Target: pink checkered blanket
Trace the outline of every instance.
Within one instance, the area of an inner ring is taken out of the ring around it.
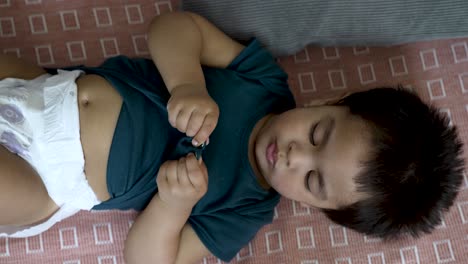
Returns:
[[[291,86],[299,105],[305,105],[312,99],[334,96],[346,91],[354,91],[379,86],[401,84],[416,91],[425,100],[438,106],[459,129],[464,141],[468,141],[468,38],[415,43],[390,47],[308,47],[294,55],[279,58],[279,62],[289,74]],[[43,66],[61,66],[79,64],[95,65],[108,57],[120,54],[131,56],[147,56],[146,31],[149,21],[154,15],[176,9],[179,1],[147,0],[125,0],[119,1],[101,0],[89,1],[37,0],[0,0],[0,52],[11,53]],[[388,243],[362,235],[332,223],[317,210],[305,208],[287,199],[282,199],[275,212],[274,222],[261,230],[257,235],[236,257],[231,263],[257,264],[285,263],[309,264],[328,263],[342,264],[379,263],[468,263],[468,180],[465,176],[461,193],[441,225],[431,234],[418,239],[406,238]],[[106,211],[102,212],[83,212],[61,222],[45,233],[34,237],[18,239],[0,238],[0,263],[101,264],[111,264],[124,263],[122,255],[123,242],[136,213],[130,212]],[[204,259],[203,263],[223,263],[212,255]]]

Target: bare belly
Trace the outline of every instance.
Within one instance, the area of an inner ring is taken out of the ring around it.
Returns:
[[[80,120],[80,132],[81,140],[85,161],[85,172],[88,182],[98,198],[102,201],[108,200],[110,197],[107,187],[107,183],[106,176],[109,153],[117,121],[119,116],[122,103],[122,99],[119,93],[103,78],[97,75],[83,75],[76,81],[78,88],[78,100]]]

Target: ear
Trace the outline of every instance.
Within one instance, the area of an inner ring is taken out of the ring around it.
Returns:
[[[316,106],[331,105],[335,104],[342,99],[347,96],[351,94],[350,92],[344,92],[336,96],[334,96],[327,98],[314,99],[305,105],[307,106]]]

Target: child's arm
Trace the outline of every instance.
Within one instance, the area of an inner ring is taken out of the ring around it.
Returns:
[[[190,226],[186,223],[193,207],[206,192],[208,181],[207,169],[203,163],[196,160],[193,154],[189,154],[188,156],[177,161],[168,161],[162,165],[158,173],[157,180],[159,191],[131,228],[125,244],[125,259],[127,264],[146,263],[199,263],[204,256],[209,254],[209,252]]]
[[[152,22],[149,30],[148,41],[149,50],[152,58],[166,85],[171,95],[167,109],[171,125],[194,139],[194,145],[198,145],[207,140],[209,136],[216,127],[219,115],[219,110],[217,105],[208,94],[201,65],[224,68],[240,53],[244,46],[231,39],[205,19],[195,14],[186,12],[175,12],[156,17]]]
[[[148,37],[148,45],[151,56],[157,67],[170,93],[175,87],[186,84],[196,84],[205,87],[205,83],[201,65],[222,68],[227,67],[232,60],[240,53],[244,46],[233,40],[218,29],[203,17],[189,12],[174,12],[155,17],[150,26]]]
[[[218,106],[207,93],[201,64],[213,67],[226,67],[240,53],[244,46],[234,41],[200,16],[190,13],[181,12],[162,15],[154,19],[151,24],[148,37],[148,44],[151,55],[171,95],[168,105],[169,121],[175,127],[191,136],[200,143],[204,142],[215,128],[219,114]],[[199,238],[187,221],[193,207],[201,196],[191,199],[186,196],[194,191],[189,188],[181,188],[180,184],[165,184],[159,180],[166,169],[163,165],[158,176],[158,193],[139,217],[130,230],[125,247],[125,256],[127,263],[199,263],[202,258],[210,253]],[[173,179],[181,179],[176,175],[180,172],[172,167],[168,174]],[[207,187],[207,173],[203,163],[199,166],[203,169]],[[164,164],[173,164],[178,161],[169,161]],[[192,179],[190,172],[188,178]],[[179,206],[173,204],[175,201]],[[192,157],[187,160],[196,158]]]

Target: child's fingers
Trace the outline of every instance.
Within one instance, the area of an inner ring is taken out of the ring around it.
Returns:
[[[186,161],[187,165],[187,170],[189,177],[190,181],[195,188],[197,190],[201,192],[206,192],[208,183],[207,178],[204,174],[207,171],[201,168],[204,167],[204,164],[200,164],[193,155],[190,156],[188,156]]]
[[[177,170],[177,166],[178,162],[176,161],[169,161],[167,165],[166,173],[167,181],[169,185],[170,186],[174,186],[178,184]]]
[[[194,110],[191,115],[189,120],[188,123],[186,131],[187,136],[192,137],[199,131],[202,125],[205,118],[205,114],[202,113],[197,111],[198,110]]]
[[[185,133],[187,128],[187,125],[191,116],[192,112],[193,111],[188,111],[187,109],[183,108],[181,108],[176,118],[176,125],[175,127],[181,132]]]
[[[183,157],[178,160],[177,169],[177,173],[178,181],[181,186],[190,186],[191,184],[190,179],[189,181],[188,174],[186,164],[186,159],[187,158]]]
[[[182,107],[182,106],[173,102],[173,98],[170,98],[166,108],[167,108],[168,114],[168,120],[172,127],[176,128],[176,120],[180,110]]]
[[[167,162],[166,162],[162,164],[159,169],[156,180],[157,186],[160,188],[162,188],[162,186],[166,186],[167,184],[166,169],[167,171]]]
[[[217,113],[211,112],[206,115],[202,125],[194,137],[193,141],[194,145],[198,145],[206,141],[216,127],[218,121],[219,115],[219,113]]]
[[[199,161],[198,159],[199,166],[202,171],[204,178],[205,176],[205,181],[208,182],[208,171],[206,166],[201,158],[200,159]]]
[[[188,121],[192,113],[193,109],[189,108],[187,108],[185,104],[177,103],[181,100],[174,100],[172,97],[167,104],[168,118],[169,123],[175,128],[184,133],[186,132]]]

